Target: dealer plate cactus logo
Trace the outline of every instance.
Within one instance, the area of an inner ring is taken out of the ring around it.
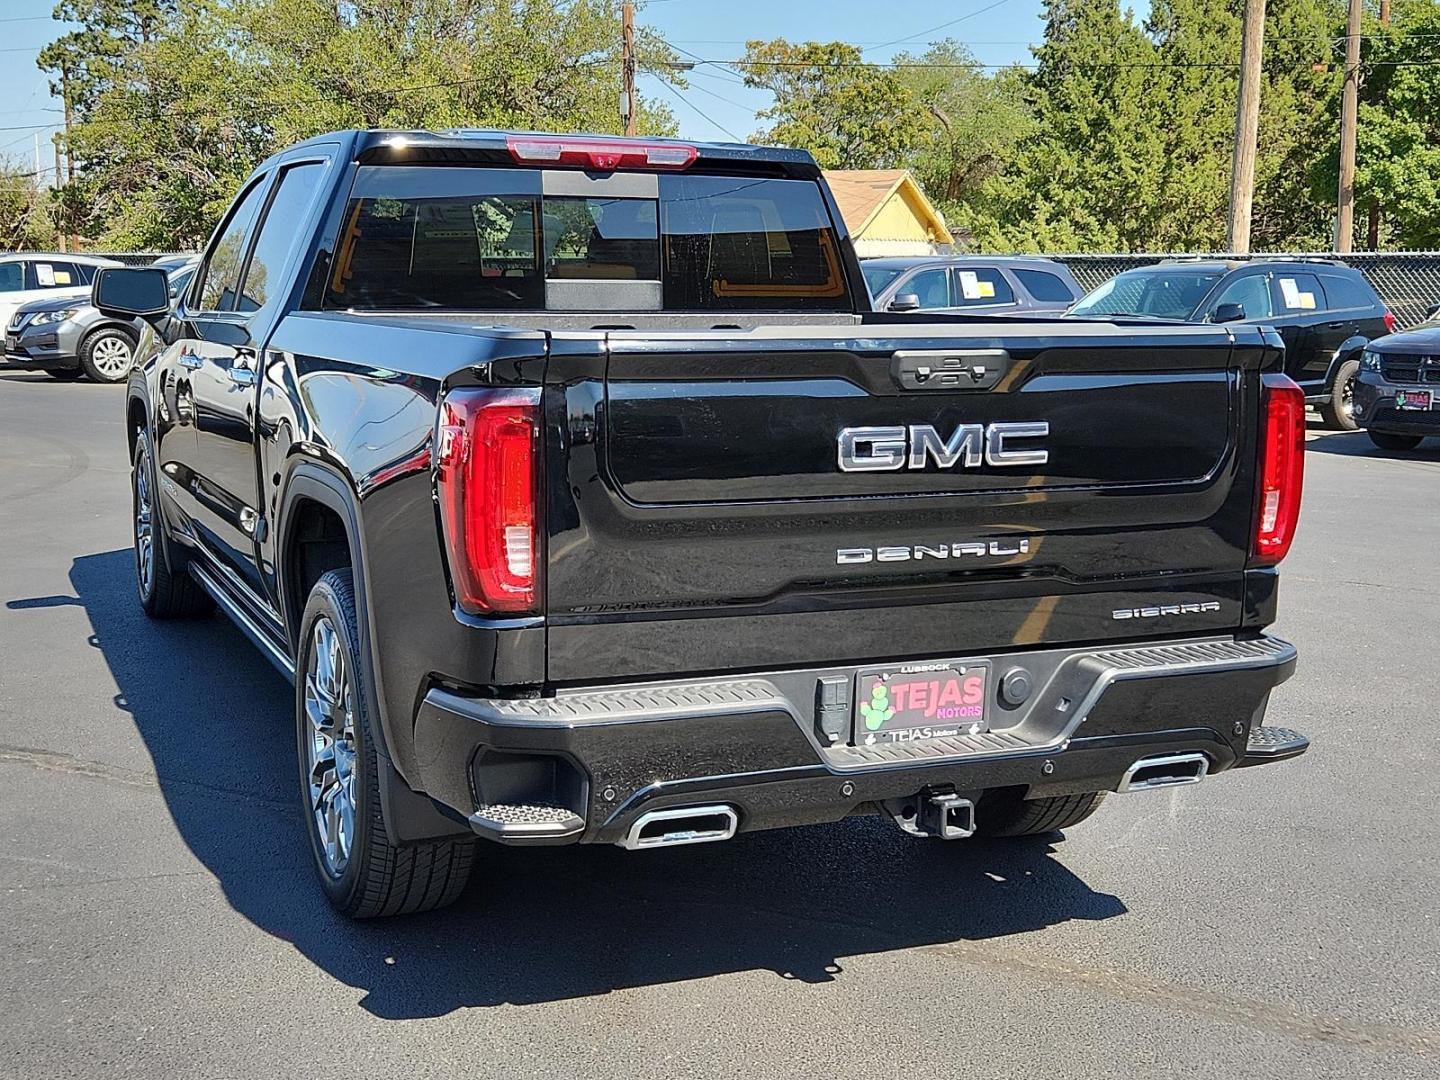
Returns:
[[[859,708],[867,730],[877,731],[896,714],[890,703],[888,689],[884,683],[878,682],[872,688],[870,701],[861,703]]]

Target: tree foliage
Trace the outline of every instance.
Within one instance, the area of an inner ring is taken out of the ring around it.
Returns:
[[[63,69],[78,122],[69,137],[80,171],[61,196],[81,231],[105,245],[121,247],[194,247],[202,243],[246,174],[272,151],[318,132],[349,127],[430,128],[487,126],[549,130],[617,131],[620,0],[286,0],[63,0],[56,13],[82,26],[45,49],[39,63],[57,78]],[[642,99],[637,121],[643,133],[669,133],[674,121],[664,106]],[[641,59],[659,64],[670,58],[647,38]]]

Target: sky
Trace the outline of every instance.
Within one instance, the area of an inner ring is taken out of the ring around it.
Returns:
[[[893,4],[887,0],[641,0],[637,22],[668,41],[687,59],[733,60],[743,53],[745,39],[842,40],[861,45],[868,60],[885,61],[902,51],[919,52],[931,41],[950,36],[967,44],[981,63],[998,65],[1030,59],[1028,44],[1039,40],[1043,29],[1040,0],[902,0]],[[35,136],[39,135],[41,172],[54,169],[50,136],[62,122],[59,102],[50,96],[47,77],[34,66],[38,50],[68,28],[50,17],[55,0],[0,0],[0,158],[33,163]],[[762,126],[753,113],[769,105],[769,95],[743,87],[738,76],[718,65],[702,64],[686,76],[691,86],[677,92],[653,76],[641,74],[641,92],[670,104],[683,137],[701,140],[744,140]]]

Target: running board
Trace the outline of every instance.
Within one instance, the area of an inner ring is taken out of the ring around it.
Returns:
[[[295,669],[292,659],[273,641],[270,636],[230,593],[220,584],[207,568],[195,561],[191,561],[188,568],[189,573],[204,589],[231,620],[260,651],[273,666],[293,684],[295,680]]]

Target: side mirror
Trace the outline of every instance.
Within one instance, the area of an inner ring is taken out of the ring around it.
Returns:
[[[888,310],[892,312],[907,312],[919,310],[921,306],[918,294],[906,293],[896,295],[888,305]]]
[[[91,303],[104,314],[117,317],[150,319],[164,316],[169,313],[170,294],[168,277],[163,269],[147,268],[106,268],[98,271],[92,288]]]
[[[1222,303],[1217,306],[1210,318],[1211,323],[1224,323],[1246,319],[1246,314],[1242,305],[1237,303]]]

